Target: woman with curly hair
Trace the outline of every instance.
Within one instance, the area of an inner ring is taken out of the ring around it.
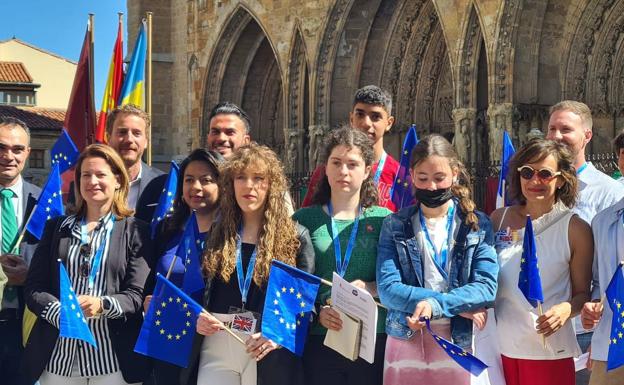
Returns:
[[[331,281],[334,270],[347,280],[377,296],[375,277],[378,238],[383,218],[392,212],[388,209],[376,206],[378,191],[374,184],[371,169],[374,159],[372,143],[364,133],[345,126],[330,132],[325,140],[322,157],[326,165],[326,174],[316,187],[311,206],[298,210],[293,218],[309,230],[316,257],[316,275]],[[351,361],[324,345],[324,339],[328,328],[339,332],[342,327],[341,315],[329,305],[330,291],[329,287],[321,287],[317,296],[318,320],[311,327],[304,353],[304,364],[307,383],[313,385],[348,384],[381,384],[385,341],[384,327],[385,312],[380,309],[377,326],[377,337],[374,363],[370,364],[361,358]]]
[[[220,210],[221,219],[213,228],[208,239],[204,256],[203,268],[207,278],[204,307],[210,312],[200,316],[197,325],[197,332],[205,337],[202,344],[198,377],[198,384],[242,385],[263,384],[301,384],[301,363],[298,357],[262,336],[259,332],[265,297],[271,262],[274,259],[310,272],[314,270],[314,257],[307,230],[298,226],[289,216],[284,200],[288,185],[281,163],[274,152],[267,147],[252,143],[238,149],[222,168],[219,183],[221,199]],[[220,328],[221,323],[230,323],[232,327],[247,342],[244,347]],[[243,324],[247,327],[237,327]]]

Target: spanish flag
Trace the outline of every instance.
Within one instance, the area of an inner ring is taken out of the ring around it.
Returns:
[[[147,44],[146,23],[143,21],[138,34],[131,60],[127,69],[126,74],[118,104],[121,106],[129,104],[133,104],[145,110],[145,68],[147,48]]]
[[[106,143],[106,123],[108,112],[112,110],[116,107],[119,97],[123,80],[123,51],[122,28],[122,22],[120,17],[118,28],[118,34],[114,45],[112,57],[108,73],[108,77],[102,100],[102,104],[95,136],[95,141],[102,143]]]

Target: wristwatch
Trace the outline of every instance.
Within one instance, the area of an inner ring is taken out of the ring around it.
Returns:
[[[111,309],[112,305],[110,301],[107,297],[103,297],[102,300],[102,307],[104,313],[104,311],[108,311]]]

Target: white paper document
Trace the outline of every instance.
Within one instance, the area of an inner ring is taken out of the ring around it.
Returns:
[[[360,357],[370,363],[374,362],[376,335],[376,328],[378,316],[378,311],[377,306],[372,296],[365,290],[359,288],[348,282],[334,272],[333,274],[331,295],[332,305],[347,314],[362,321],[362,329],[359,356]]]

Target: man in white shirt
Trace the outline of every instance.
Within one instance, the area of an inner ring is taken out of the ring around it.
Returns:
[[[1,247],[0,264],[8,279],[3,291],[0,314],[0,382],[10,384],[19,383],[18,372],[22,351],[22,316],[24,309],[23,286],[28,270],[28,266],[36,245],[36,239],[29,234],[25,235],[24,239],[16,249],[14,244],[21,228],[35,205],[40,192],[39,188],[23,180],[21,174],[30,153],[30,134],[25,123],[15,118],[0,116],[0,243]]]
[[[586,104],[576,101],[565,100],[551,107],[548,129],[546,138],[562,142],[568,146],[575,158],[574,165],[577,171],[579,195],[574,211],[584,220],[591,224],[593,219],[596,214],[613,205],[624,197],[624,186],[597,169],[590,163],[586,161],[585,150],[593,135],[591,110]],[[584,329],[581,324],[580,317],[574,317],[574,323],[578,341],[583,353],[587,350],[591,340],[591,332]],[[577,383],[586,383],[578,377],[577,377]]]

